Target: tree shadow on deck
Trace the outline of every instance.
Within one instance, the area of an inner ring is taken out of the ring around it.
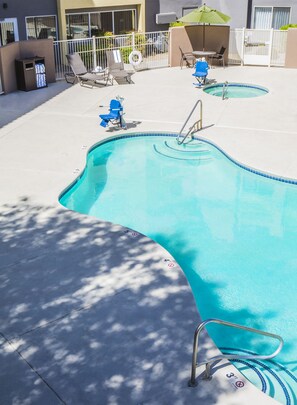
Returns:
[[[128,231],[124,228],[59,208],[33,205],[29,200],[24,199],[15,205],[7,205],[1,208],[0,283],[1,344],[0,390],[2,400],[6,403],[25,403],[26,399],[33,403],[45,403],[41,389],[46,386],[47,392],[59,403],[64,402],[74,404],[88,403],[93,404],[186,404],[193,403],[214,404],[227,387],[219,386],[202,390],[188,388],[187,383],[190,373],[193,332],[200,320],[188,285],[182,272],[166,251],[143,235]],[[201,282],[201,288],[207,287],[209,301],[215,306],[220,304],[216,295],[217,286],[208,287]],[[19,366],[14,355],[30,369],[30,374],[18,374]],[[201,354],[205,356],[211,341],[204,338],[201,347]],[[191,261],[191,253],[183,246],[183,254]],[[247,310],[243,310],[245,316],[254,317]],[[7,379],[14,379],[13,390]],[[52,398],[46,396],[48,403],[55,403]],[[168,259],[174,266],[168,266]],[[18,351],[12,353],[11,347]]]

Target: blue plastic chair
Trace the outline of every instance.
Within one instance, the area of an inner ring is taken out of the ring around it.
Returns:
[[[206,78],[208,74],[209,66],[207,62],[205,61],[197,61],[195,67],[195,73],[193,73],[193,76],[197,79],[198,83],[194,85],[200,86],[205,85],[206,81]]]
[[[105,128],[106,127],[111,123],[112,124],[120,127],[124,129],[126,129],[126,125],[124,120],[123,117],[123,107],[120,101],[116,99],[112,99],[110,102],[109,113],[107,114],[100,114],[99,116],[101,119],[100,125]]]

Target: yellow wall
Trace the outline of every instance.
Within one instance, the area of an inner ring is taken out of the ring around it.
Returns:
[[[58,15],[59,25],[59,35],[60,39],[67,39],[66,28],[65,11],[69,9],[74,10],[78,9],[82,9],[90,11],[90,9],[95,8],[105,8],[112,9],[112,7],[118,7],[120,6],[129,8],[133,6],[137,8],[138,19],[138,30],[144,32],[145,30],[145,0],[109,0],[108,2],[105,0],[57,0]]]

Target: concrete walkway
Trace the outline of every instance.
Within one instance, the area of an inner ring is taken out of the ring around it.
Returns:
[[[115,225],[63,209],[58,202],[58,196],[84,168],[86,152],[93,144],[104,138],[121,132],[113,129],[105,130],[99,126],[98,114],[107,110],[110,99],[118,94],[124,97],[128,133],[148,131],[178,132],[197,98],[203,99],[204,130],[198,134],[217,144],[235,159],[249,166],[284,177],[297,178],[297,164],[294,151],[297,145],[297,125],[296,99],[297,71],[274,68],[231,67],[211,69],[209,77],[220,82],[225,80],[259,84],[271,90],[267,96],[254,99],[223,100],[205,94],[193,86],[192,70],[175,68],[139,72],[133,76],[135,84],[90,89],[58,83],[37,91],[0,96],[0,236],[0,311],[1,315],[0,354],[0,402],[4,404],[183,404],[271,404],[276,403],[246,381],[232,365],[218,366],[211,381],[201,381],[198,387],[193,389],[187,387],[190,370],[193,333],[200,320],[189,288],[181,269],[164,249],[144,236]],[[209,337],[203,335],[202,354],[209,357],[217,352]],[[237,389],[226,375],[231,371],[244,382],[244,387]],[[168,268],[167,258],[175,264]]]

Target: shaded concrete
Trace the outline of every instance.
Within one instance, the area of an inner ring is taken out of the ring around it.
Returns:
[[[27,403],[60,404],[61,401],[53,390],[41,377],[37,372],[33,370],[30,364],[15,350],[13,346],[4,339],[0,337],[0,348],[1,368],[0,372],[1,382],[1,403],[6,404],[23,404]]]

